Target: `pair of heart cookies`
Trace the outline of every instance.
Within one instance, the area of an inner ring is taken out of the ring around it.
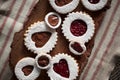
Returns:
[[[27,57],[20,60],[16,65],[15,69],[15,73],[18,79],[21,80],[34,80],[41,74],[41,70],[47,70],[47,73],[51,80],[61,79],[64,80],[73,80],[78,76],[79,68],[77,63],[75,59],[68,55],[63,53],[60,53],[52,58],[51,57],[50,55],[41,53],[42,54],[37,55],[35,59],[30,57]]]

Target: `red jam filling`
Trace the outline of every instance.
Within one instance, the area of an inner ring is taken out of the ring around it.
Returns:
[[[36,47],[40,47],[44,46],[49,39],[51,35],[51,33],[49,32],[36,32],[38,33],[34,33],[32,36],[32,40],[36,43],[35,44]]]
[[[23,67],[22,70],[25,76],[28,76],[33,70],[33,66],[28,65],[28,66]]]
[[[73,0],[55,0],[56,5],[61,6],[63,6],[71,2]]]
[[[88,0],[90,3],[95,4],[99,3],[100,0]]]
[[[83,49],[79,43],[76,42],[70,46],[75,50],[80,53],[83,52]]]
[[[49,64],[49,60],[48,57],[44,56],[40,56],[42,57],[39,57],[38,62],[39,66],[44,67],[48,65]]]
[[[72,22],[71,25],[70,30],[73,35],[79,37],[77,36],[81,36],[86,33],[87,29],[87,25],[86,24],[83,20],[76,20]]]
[[[57,16],[55,15],[51,15],[48,17],[48,21],[50,25],[54,27],[55,26],[58,24],[59,20]]]
[[[60,63],[55,63],[53,68],[55,72],[59,74],[64,77],[69,78],[69,70],[67,62],[65,59],[62,59],[58,62]]]

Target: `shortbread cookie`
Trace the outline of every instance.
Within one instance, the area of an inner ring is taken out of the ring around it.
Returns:
[[[50,69],[47,71],[48,75],[49,76],[51,80],[72,80],[76,79],[76,78],[78,75],[79,69],[78,64],[74,58],[66,54],[62,53],[58,53],[58,55],[54,56],[52,60],[52,64]]]
[[[35,61],[35,59],[28,57],[22,59],[16,64],[15,69],[15,74],[19,80],[35,80],[40,74],[41,70],[38,68],[37,67]]]
[[[79,0],[49,0],[49,2],[53,8],[54,9],[59,13],[64,14],[68,13],[72,11],[78,6],[79,2]]]
[[[46,22],[37,22],[33,24],[28,28],[28,29],[24,35],[25,35],[24,41],[26,41],[24,43],[27,48],[33,52],[37,54],[44,53],[48,53],[49,52],[55,47],[57,39],[58,35],[57,37],[57,32],[54,30],[49,28],[45,23]],[[46,35],[45,33],[49,34],[50,35]],[[44,40],[46,43],[43,44]],[[41,34],[42,32],[43,34]],[[47,37],[49,36],[49,38]]]

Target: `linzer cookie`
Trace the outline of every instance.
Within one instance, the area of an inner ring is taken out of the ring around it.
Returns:
[[[35,59],[28,57],[22,59],[16,64],[15,69],[15,74],[19,80],[34,80],[39,76],[41,71],[39,70],[41,69],[38,69],[35,63]]]
[[[89,9],[87,10],[95,11],[102,10],[100,9],[104,8],[108,1],[109,0],[81,0],[81,1],[85,8]]]
[[[57,32],[56,31],[51,29],[48,27],[47,26],[45,23],[46,22],[37,22],[33,24],[32,24],[28,29],[24,35],[25,35],[24,41],[25,39],[25,45],[28,49],[29,50],[30,50],[35,53],[37,54],[50,52],[55,46],[57,39]]]
[[[68,13],[72,11],[78,6],[79,2],[79,0],[49,0],[49,2],[54,9],[58,12],[64,14]]]
[[[51,68],[47,71],[48,75],[49,76],[51,80],[72,80],[76,79],[76,78],[78,75],[79,69],[78,64],[75,59],[68,55],[63,53],[59,53],[58,55],[54,56],[52,60],[52,64]]]
[[[80,41],[84,42],[88,42],[92,37],[94,35],[94,31],[95,27],[94,28],[95,25],[93,20],[92,17],[91,17],[87,14],[83,12],[77,12],[75,13],[74,11],[73,13],[69,13],[69,15],[67,16],[63,22],[62,26],[62,30],[64,31],[62,31],[64,35],[69,41],[73,41],[73,40],[77,41],[81,42]]]
[[[101,24],[102,20],[104,17],[106,11],[110,6],[111,0],[87,0],[89,1],[81,0],[39,0],[39,1],[34,8],[31,13],[28,17],[28,19],[24,24],[24,25],[23,29],[15,34],[11,47],[10,58],[10,66],[13,71],[15,75],[10,79],[13,80],[79,80],[79,78],[85,67],[91,54],[92,49],[94,45],[94,42],[95,36]],[[85,4],[89,2],[89,3],[92,7],[88,8]],[[97,7],[93,8],[95,4],[96,6]]]

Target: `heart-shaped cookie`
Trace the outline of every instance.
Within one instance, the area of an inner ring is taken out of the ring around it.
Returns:
[[[42,53],[47,53],[51,51],[55,46],[57,39],[57,32],[54,30],[49,28],[45,23],[46,22],[41,21],[43,22],[38,22],[31,25],[28,29],[24,35],[25,35],[24,41],[27,48],[33,52],[37,54]]]
[[[51,67],[47,72],[49,77],[52,79],[50,80],[57,80],[55,79],[60,80],[72,80],[76,79],[77,75],[78,75],[79,69],[78,64],[75,59],[67,54],[62,53],[58,53],[58,55],[56,55],[52,58]]]
[[[35,59],[33,58],[27,57],[22,59],[16,64],[15,69],[15,74],[19,80],[35,80],[40,74],[41,70],[37,68],[36,64],[35,63]]]

